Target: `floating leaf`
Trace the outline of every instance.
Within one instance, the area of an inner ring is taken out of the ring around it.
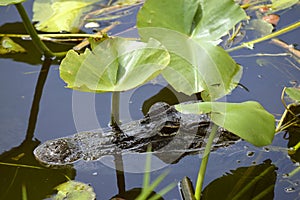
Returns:
[[[16,43],[8,37],[3,37],[0,42],[0,54],[18,53],[23,53],[27,51],[23,48],[23,47]]]
[[[257,35],[258,37],[262,37],[271,33],[273,33],[272,32],[274,28],[271,24],[261,19],[253,19],[246,25],[245,29],[248,30],[252,30],[256,32],[254,33],[259,33],[254,35]]]
[[[227,0],[221,5],[216,0],[212,0],[213,4],[203,1],[178,0],[174,2],[173,0],[162,1],[158,0],[148,0],[141,9],[138,14],[137,23],[139,33],[143,41],[147,41],[150,38],[154,38],[162,43],[170,53],[171,57],[170,63],[163,73],[164,78],[178,91],[182,92],[188,95],[206,90],[203,98],[207,100],[219,98],[227,94],[236,86],[240,79],[242,74],[241,67],[233,61],[229,54],[219,47],[214,45],[215,40],[223,35],[240,20],[246,16],[242,9],[229,0]],[[225,28],[221,28],[220,31],[213,30],[215,26],[208,26],[206,30],[203,27],[206,23],[201,20],[208,20],[208,13],[212,19],[216,19],[213,24],[222,24]],[[228,12],[222,20],[218,12],[224,13],[214,7],[220,7],[220,9],[228,9],[234,13]],[[205,31],[213,33],[211,37],[204,36]],[[210,10],[210,14],[203,10]],[[196,30],[192,28],[196,26]]]
[[[71,1],[67,0],[35,0],[33,6],[33,21],[39,21],[35,26],[37,30],[47,32],[58,32],[62,31],[73,32],[78,32],[80,25],[80,19],[84,13],[92,9],[92,5],[99,0],[75,0]]]
[[[71,181],[66,182],[61,184],[55,188],[58,192],[53,199],[56,200],[62,200],[66,199],[71,200],[79,200],[77,199],[84,200],[91,200],[96,199],[96,195],[94,192],[92,187],[84,183],[71,180]]]
[[[179,104],[174,107],[179,111],[185,113],[201,114],[206,113],[210,113],[211,119],[215,124],[222,127],[235,134],[254,145],[259,146],[263,146],[271,144],[275,133],[275,120],[274,116],[265,110],[259,103],[252,101],[248,101],[241,103],[212,102],[202,102],[191,104]]]
[[[8,5],[21,3],[27,1],[25,0],[0,0],[0,6],[7,6]]]
[[[286,94],[292,99],[299,102],[300,100],[300,88],[295,88],[289,87],[285,89]]]
[[[278,11],[281,10],[288,8],[289,8],[294,5],[300,2],[298,1],[300,0],[272,0],[272,10]]]
[[[69,51],[60,66],[60,77],[68,84],[67,87],[70,88],[85,91],[99,92],[118,91],[123,91],[131,89],[140,85],[152,79],[156,76],[168,65],[170,56],[168,52],[155,40],[151,39],[148,43],[139,42],[126,40],[121,38],[112,38],[104,41],[98,45],[91,51],[88,48],[84,53],[79,55],[73,50]]]

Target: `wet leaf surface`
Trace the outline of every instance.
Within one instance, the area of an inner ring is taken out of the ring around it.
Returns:
[[[60,76],[68,85],[66,87],[83,91],[101,92],[114,91],[122,91],[131,89],[140,85],[150,80],[159,74],[166,66],[169,62],[169,54],[156,40],[151,40],[147,43],[132,41],[120,38],[116,38],[112,39],[108,39],[98,45],[91,52],[88,48],[83,54],[79,54],[72,50],[68,52],[67,56],[62,62],[60,66]]]

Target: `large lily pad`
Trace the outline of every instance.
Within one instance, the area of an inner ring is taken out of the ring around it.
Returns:
[[[240,79],[242,74],[241,67],[235,63],[233,59],[224,50],[219,47],[215,46],[215,42],[240,20],[246,17],[245,13],[236,5],[231,0],[227,0],[220,5],[218,0],[188,1],[190,0],[168,0],[164,1],[156,0],[147,0],[138,14],[137,23],[139,33],[143,41],[154,38],[162,43],[168,50],[171,56],[170,64],[163,72],[164,77],[175,89],[188,95],[204,91],[203,98],[207,100],[219,98],[227,94],[236,86]],[[209,16],[213,19],[216,26],[210,25],[205,22]],[[211,33],[210,37],[204,35],[207,32]],[[223,9],[227,9],[230,11],[225,14]],[[216,30],[221,24],[224,26]],[[224,14],[223,19],[221,14]]]
[[[186,113],[191,113],[198,114],[209,113],[212,121],[219,126],[223,127],[229,131],[235,134],[254,145],[259,146],[263,146],[271,144],[275,133],[275,120],[274,116],[265,110],[259,103],[252,101],[246,101],[248,102],[238,103],[212,102],[202,102],[191,104],[179,104],[174,107],[181,112]]]
[[[70,88],[85,91],[97,92],[120,91],[128,90],[138,86],[152,79],[156,76],[168,65],[170,57],[166,49],[161,46],[160,43],[152,39],[147,43],[126,40],[121,38],[112,38],[106,40],[98,45],[91,52],[88,48],[83,54],[79,54],[73,50],[69,51],[65,58],[60,65],[60,77],[67,83],[67,87]]]
[[[13,4],[21,3],[27,0],[0,0],[0,6],[5,6]]]
[[[80,19],[84,13],[93,8],[90,6],[99,0],[71,0],[73,1],[65,0],[35,0],[33,6],[33,21],[39,21],[35,26],[37,30],[47,32],[58,32],[62,31],[73,32],[78,32],[80,25]]]

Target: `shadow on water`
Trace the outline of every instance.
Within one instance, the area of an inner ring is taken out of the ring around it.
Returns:
[[[261,164],[253,166],[247,167],[241,167],[235,170],[232,170],[221,177],[213,181],[204,189],[203,194],[203,199],[244,199],[244,200],[256,198],[259,199],[274,199],[274,190],[277,174],[275,165],[271,164],[271,160],[266,160]]]
[[[19,146],[15,147],[8,151],[6,151],[0,155],[0,171],[5,174],[0,181],[1,186],[0,191],[0,199],[21,199],[22,187],[25,187],[28,195],[27,199],[42,199],[49,195],[53,194],[55,187],[62,183],[75,178],[76,174],[76,170],[71,166],[66,166],[54,169],[45,167],[36,160],[33,154],[34,149],[40,144],[40,140],[34,139],[34,134],[37,122],[40,102],[47,77],[53,60],[46,57],[40,70],[35,90],[31,108],[27,130],[25,139]],[[125,193],[125,177],[124,175],[122,155],[116,155],[115,160],[117,179],[117,183],[120,195]]]
[[[39,74],[31,109],[27,131],[25,139],[19,146],[15,147],[10,150],[5,152],[0,155],[0,171],[6,176],[2,176],[1,180],[0,199],[21,199],[21,188],[25,187],[27,191],[31,191],[28,194],[28,199],[41,199],[53,192],[53,188],[58,184],[65,181],[70,178],[73,179],[76,174],[75,170],[71,168],[67,168],[55,170],[50,170],[52,169],[42,167],[38,161],[34,158],[33,151],[41,142],[33,138],[39,110],[39,105],[45,83],[52,60],[50,59],[45,59]]]

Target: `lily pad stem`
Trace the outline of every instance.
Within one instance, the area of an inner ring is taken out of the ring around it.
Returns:
[[[45,57],[64,57],[66,54],[66,52],[59,52],[55,53],[50,50],[41,40],[38,35],[29,18],[22,4],[23,3],[18,3],[13,5],[17,6],[16,7],[21,17],[25,27],[27,31],[28,32],[37,48],[43,53]]]
[[[211,149],[213,141],[217,132],[218,126],[215,124],[213,124],[212,129],[210,134],[206,145],[205,148],[202,161],[200,167],[198,174],[197,183],[196,182],[195,192],[195,196],[196,200],[200,200],[201,198],[201,193],[204,179],[207,165]]]
[[[112,92],[112,99],[111,116],[111,124],[112,126],[117,125],[120,123],[119,115],[119,111],[120,97],[120,92]]]

